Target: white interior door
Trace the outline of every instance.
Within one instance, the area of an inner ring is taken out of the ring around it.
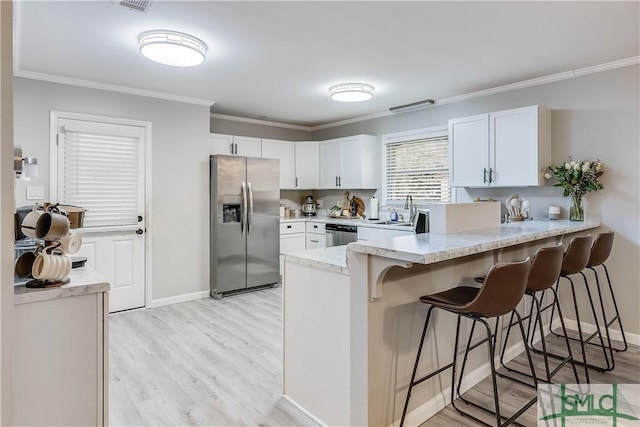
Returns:
[[[111,284],[110,301],[110,313],[145,306],[145,127],[85,120],[58,118],[56,126],[57,132],[57,143],[55,148],[56,162],[52,162],[52,200],[65,204],[80,206],[86,209],[83,228],[76,231],[82,234],[83,244],[78,254],[87,257],[87,263]]]

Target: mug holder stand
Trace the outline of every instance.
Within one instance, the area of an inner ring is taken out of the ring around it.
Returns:
[[[68,277],[62,280],[45,280],[35,279],[28,282],[25,285],[26,288],[40,289],[45,288],[56,288],[61,286],[70,282],[70,278]],[[51,246],[54,244],[60,242],[54,241],[44,241],[44,248]]]
[[[25,285],[26,288],[56,288],[61,286],[70,282],[70,278],[65,278],[67,279],[54,281],[47,280],[43,280],[35,279],[28,282]]]

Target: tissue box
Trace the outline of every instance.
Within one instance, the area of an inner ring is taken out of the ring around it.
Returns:
[[[485,228],[500,227],[501,205],[499,202],[475,202],[471,203],[429,203],[426,205],[430,212],[429,217],[429,233],[455,233]]]

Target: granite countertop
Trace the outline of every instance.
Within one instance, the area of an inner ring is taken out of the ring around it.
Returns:
[[[331,271],[346,275],[351,274],[347,265],[347,257],[346,255],[347,245],[324,248],[313,249],[295,253],[282,253],[283,260],[303,265],[314,267],[319,269]]]
[[[385,224],[381,224],[382,220],[354,219],[345,219],[325,217],[323,218],[315,216],[317,217],[280,218],[280,223],[297,222],[327,223],[336,224],[352,225],[360,227],[376,228],[385,229],[402,230],[413,233],[413,228],[409,225]]]
[[[404,261],[423,264],[429,264],[484,252],[533,241],[596,228],[600,226],[600,221],[592,221],[576,222],[565,220],[550,221],[546,220],[532,220],[528,221],[508,223],[499,227],[476,230],[459,233],[442,234],[432,233],[403,236],[376,242],[368,241],[350,243],[349,247],[351,251]]]
[[[69,275],[70,282],[57,288],[48,288],[38,289],[28,288],[24,285],[16,285],[15,288],[14,304],[23,304],[62,298],[109,291],[111,285],[107,282],[90,267],[74,268]]]
[[[460,233],[442,234],[431,233],[402,236],[379,241],[365,241],[349,243],[348,247],[351,252],[356,252],[416,263],[428,264],[466,256],[542,239],[596,228],[600,226],[600,221],[573,222],[566,220],[551,221],[547,220],[532,220],[504,224],[500,227],[477,230]],[[350,274],[347,259],[347,245],[309,250],[295,253],[282,254],[284,260],[325,270],[337,272],[346,275]]]

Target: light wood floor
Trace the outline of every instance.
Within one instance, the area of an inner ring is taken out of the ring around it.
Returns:
[[[282,287],[223,298],[218,301],[209,298],[152,309],[121,313],[110,316],[110,424],[114,426],[230,426],[241,425],[264,426],[304,426],[316,424],[281,397],[283,379],[282,374]]]
[[[110,424],[114,426],[235,426],[240,425],[263,426],[312,426],[316,424],[281,397],[282,383],[282,287],[214,300],[204,299],[152,309],[114,314],[110,319]],[[627,353],[616,353],[616,369],[611,374],[590,373],[593,383],[640,383],[640,349],[632,346]],[[500,379],[500,398],[505,404],[502,410],[508,416],[519,403],[534,395],[532,389]],[[422,426],[476,426],[472,421],[460,415],[449,405]],[[490,380],[485,380],[468,392],[468,397],[489,407],[493,402]],[[536,426],[536,410],[535,405],[517,420],[525,426]],[[560,383],[574,383],[570,367],[566,367],[553,378]],[[521,355],[509,364],[525,370],[526,356]],[[495,420],[472,408],[471,412],[490,423]],[[555,342],[554,351],[562,351],[558,339],[549,339]],[[542,368],[541,359],[536,356],[536,368]]]

